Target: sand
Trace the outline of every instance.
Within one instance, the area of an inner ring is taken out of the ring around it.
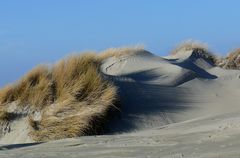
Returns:
[[[189,157],[238,157],[240,153],[239,147],[240,143],[240,70],[226,70],[214,66],[207,60],[196,55],[191,51],[183,52],[173,56],[161,57],[152,54],[146,51],[142,51],[135,54],[109,58],[102,64],[101,69],[106,78],[113,81],[119,88],[119,92],[121,103],[121,115],[110,122],[107,135],[83,137],[74,139],[68,139],[39,144],[31,144],[9,145],[9,141],[6,143],[4,136],[1,141],[2,145],[0,153],[0,158],[11,157],[22,157],[26,158],[34,157],[105,157],[172,157],[176,158]],[[25,143],[18,140],[17,143]]]

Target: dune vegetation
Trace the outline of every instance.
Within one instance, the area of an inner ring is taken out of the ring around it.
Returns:
[[[208,52],[208,45],[197,41],[192,40],[188,40],[183,42],[182,42],[175,47],[177,48],[175,48],[171,51],[171,55],[172,53],[173,55],[178,53],[182,51],[197,50],[204,52]]]
[[[171,51],[171,55],[175,55],[180,54],[187,51],[193,51],[194,54],[210,61],[216,66],[217,66],[221,67],[225,69],[240,69],[240,48],[236,49],[235,49],[229,53],[226,57],[223,57],[221,58],[211,52],[206,44],[196,41],[192,40],[188,40],[179,44],[176,48]]]
[[[126,47],[114,48],[110,48],[105,50],[101,52],[100,51],[99,58],[102,60],[112,57],[118,57],[126,55],[132,55],[143,52],[144,50],[145,52],[144,47],[145,46],[139,45],[135,45],[137,46],[130,47]]]
[[[51,66],[47,65],[39,65],[28,73],[21,79],[15,83],[7,86],[0,90],[0,128],[2,129],[0,133],[3,136],[8,133],[12,122],[24,118],[27,120],[28,129],[30,129],[28,134],[33,141],[46,141],[67,138],[76,137],[85,135],[100,134],[104,132],[105,125],[116,112],[119,112],[119,102],[117,92],[117,87],[110,81],[108,81],[100,71],[100,66],[103,60],[110,57],[116,57],[138,53],[144,51],[143,47],[139,46],[134,47],[111,48],[96,54],[91,52],[77,55],[72,55],[62,60]]]
[[[183,52],[189,51],[193,51],[194,54],[210,61],[216,66],[219,61],[218,57],[211,52],[208,47],[207,44],[202,43],[197,41],[189,40],[183,42],[178,45],[177,46],[176,48],[171,51],[171,55],[176,55]]]
[[[239,48],[237,49],[236,49],[229,53],[226,58],[223,58],[220,66],[226,69],[240,69],[240,48]]]
[[[85,135],[98,134],[103,132],[104,125],[113,111],[117,111],[117,88],[110,82],[104,79],[99,71],[99,67],[103,59],[104,58],[92,53],[85,53],[87,54],[73,55],[60,61],[52,66],[47,66],[41,65],[36,67],[15,84],[9,85],[0,90],[0,120],[2,131],[10,126],[12,121],[21,118],[27,118],[30,130],[28,134],[34,141],[46,141],[80,136]]]

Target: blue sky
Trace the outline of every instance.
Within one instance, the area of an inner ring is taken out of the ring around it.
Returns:
[[[144,44],[146,49],[156,54],[165,55],[178,43],[184,40],[191,39],[195,39],[207,43],[211,49],[219,54],[226,54],[228,51],[240,46],[240,14],[239,9],[240,5],[240,1],[236,0],[201,0],[197,1],[191,0],[41,0],[37,1],[33,0],[8,0],[4,1],[0,1],[0,51],[1,55],[0,60],[0,86],[10,83],[16,80],[36,65],[42,63],[51,63],[63,57],[72,52],[79,52],[87,50],[94,50],[99,51],[111,47],[116,47],[133,45],[138,44]]]

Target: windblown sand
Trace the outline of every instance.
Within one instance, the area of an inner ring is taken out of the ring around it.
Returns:
[[[107,128],[109,135],[84,137],[73,139],[68,139],[41,144],[17,145],[2,145],[0,153],[0,158],[11,157],[22,157],[26,158],[35,157],[140,157],[173,157],[177,158],[188,157],[238,157],[240,154],[240,104],[240,70],[226,70],[212,65],[210,61],[198,56],[191,51],[187,51],[174,55],[166,57],[158,57],[146,51],[141,51],[130,55],[108,58],[102,63],[101,70],[106,79],[113,81],[119,88],[119,92],[121,104],[121,112],[120,116],[111,121]],[[7,135],[1,139],[1,144],[8,142],[10,135]],[[17,138],[18,132],[12,132],[11,138]],[[16,123],[16,129],[20,125]],[[22,137],[26,137],[23,132]]]

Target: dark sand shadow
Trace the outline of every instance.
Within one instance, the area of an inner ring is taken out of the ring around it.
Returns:
[[[197,65],[191,60],[187,60],[180,63],[173,61],[171,63],[191,71],[188,71],[178,78],[173,82],[168,85],[148,84],[148,81],[152,81],[158,78],[161,79],[161,74],[157,73],[154,69],[132,73],[120,76],[112,76],[104,75],[109,79],[113,81],[119,88],[120,103],[120,107],[121,111],[118,117],[111,121],[107,128],[109,134],[115,133],[130,132],[138,129],[142,122],[138,121],[144,121],[144,117],[159,116],[159,120],[156,121],[162,122],[163,125],[170,123],[175,122],[174,115],[188,110],[193,107],[189,106],[194,102],[191,98],[191,96],[194,92],[189,88],[184,87],[180,85],[196,78],[205,79],[215,79],[218,77],[209,73],[205,70]]]
[[[108,131],[107,133],[110,134],[133,131],[137,129],[136,125],[136,121],[139,121],[138,116],[146,115],[144,116],[159,115],[160,113],[159,119],[160,117],[165,125],[168,120],[175,121],[167,117],[166,113],[177,113],[180,111],[188,110],[189,106],[186,105],[191,102],[187,96],[187,94],[191,93],[188,89],[181,87],[166,86],[162,86],[154,84],[147,84],[140,82],[143,81],[150,80],[151,77],[154,78],[154,75],[148,77],[144,79],[142,75],[136,74],[132,74],[128,75],[135,79],[135,82],[130,82],[122,80],[116,79],[118,80],[113,80],[119,88],[119,92],[121,109],[119,116],[112,121],[110,123],[107,127]]]
[[[190,63],[176,63],[174,64],[184,68],[192,71],[196,73],[198,78],[209,79],[215,79],[218,77],[216,76],[211,74],[207,72],[207,71],[202,68],[201,68],[193,63],[189,62]]]
[[[17,144],[3,145],[1,146],[0,144],[0,150],[9,150],[21,148],[29,147],[41,144],[43,143],[39,142],[41,143],[37,142],[39,143],[31,143],[21,144]]]

